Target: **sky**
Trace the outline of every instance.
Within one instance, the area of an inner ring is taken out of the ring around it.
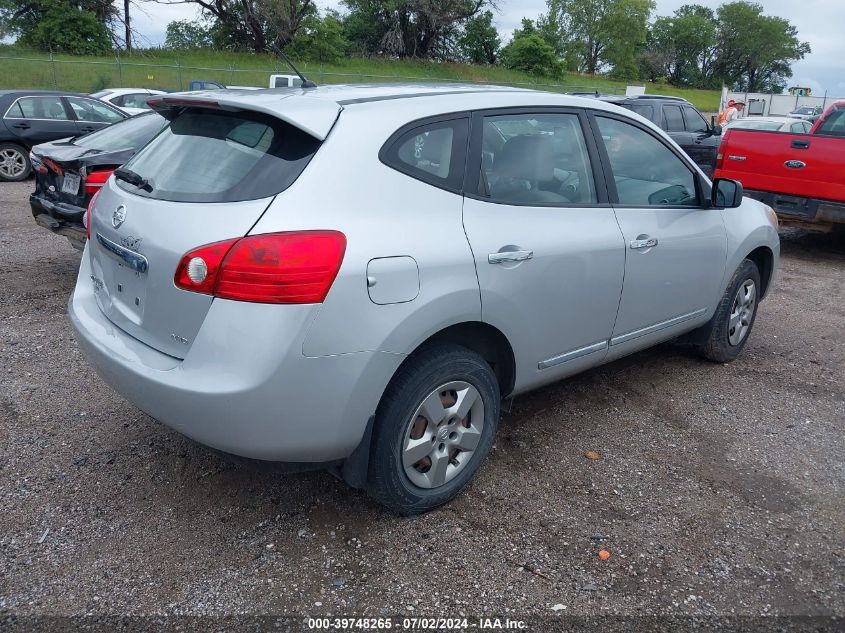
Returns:
[[[831,96],[845,96],[845,38],[841,29],[845,23],[845,0],[756,0],[765,7],[765,14],[786,18],[797,27],[799,40],[810,42],[812,53],[793,65],[793,77],[789,85],[809,86],[814,94],[823,95],[827,90]],[[134,26],[144,37],[145,43],[155,45],[163,43],[166,26],[171,20],[192,19],[198,15],[196,8],[190,5],[180,4],[169,6],[144,2],[133,12]],[[498,11],[494,12],[494,21],[505,42],[509,39],[513,30],[519,26],[523,17],[535,18],[546,10],[546,0],[498,0]],[[654,15],[669,15],[683,4],[698,3],[715,9],[725,0],[656,0],[657,9]],[[316,0],[320,8],[338,8],[339,3],[332,0]]]

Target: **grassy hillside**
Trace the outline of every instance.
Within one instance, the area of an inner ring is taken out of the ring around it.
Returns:
[[[268,55],[211,51],[180,52],[152,50],[116,57],[97,57],[56,55],[51,62],[49,54],[0,45],[0,88],[54,88],[84,92],[91,92],[104,87],[126,86],[171,89],[186,88],[190,79],[207,79],[230,85],[266,86],[270,72],[289,72],[283,61]],[[411,80],[415,81],[438,80],[468,81],[514,85],[561,92],[596,90],[611,93],[624,93],[626,84],[601,77],[569,73],[559,78],[538,77],[498,67],[418,61],[350,58],[334,64],[306,63],[298,64],[302,72],[318,83],[340,83]],[[684,96],[703,111],[712,112],[718,108],[719,94],[715,91],[682,89],[662,84],[646,84],[646,93]]]

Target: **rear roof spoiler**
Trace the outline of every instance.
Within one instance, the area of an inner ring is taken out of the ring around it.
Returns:
[[[276,91],[256,91],[215,90],[209,91],[159,95],[147,100],[148,105],[168,119],[184,108],[189,107],[260,112],[282,120],[298,128],[321,141],[326,138],[342,110],[342,106],[335,102],[299,94],[281,94]]]

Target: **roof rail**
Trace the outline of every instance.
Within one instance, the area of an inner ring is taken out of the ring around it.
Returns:
[[[642,95],[638,95],[628,98],[645,99],[659,99],[681,101],[686,102],[687,99],[677,96],[657,95],[647,94]]]

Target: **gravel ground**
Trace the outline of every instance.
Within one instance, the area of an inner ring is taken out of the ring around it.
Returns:
[[[66,241],[34,225],[26,202],[32,183],[0,183],[0,554],[0,611],[8,616],[92,614],[457,616],[461,614],[545,618],[539,630],[552,630],[555,618],[601,614],[706,616],[845,615],[843,427],[845,423],[845,239],[798,233],[786,233],[777,291],[762,304],[753,335],[741,358],[729,366],[703,362],[678,346],[667,344],[517,399],[502,421],[494,452],[470,489],[448,506],[415,519],[395,517],[324,472],[280,475],[233,462],[190,441],[136,410],[102,382],[79,353],[66,317],[66,301],[74,283],[79,256]],[[606,562],[597,557],[601,547],[612,553]],[[591,449],[602,454],[598,461],[584,458]]]

